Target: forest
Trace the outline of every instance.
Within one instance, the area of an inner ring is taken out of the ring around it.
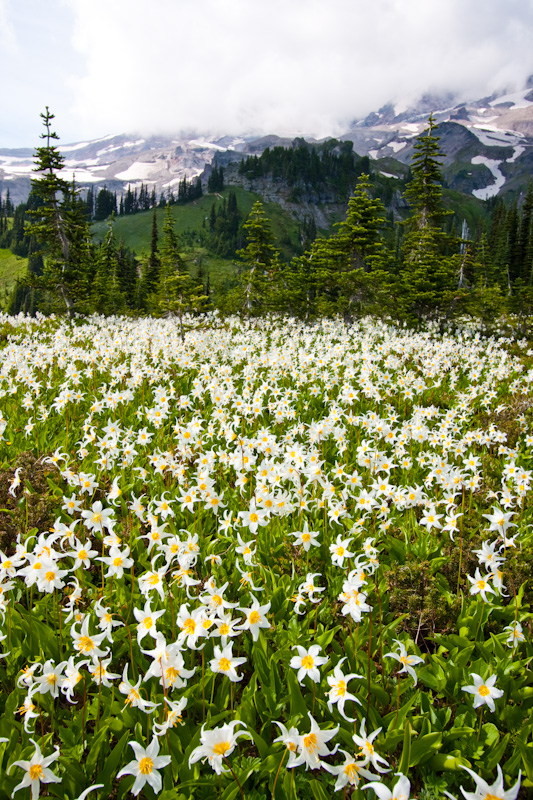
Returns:
[[[248,156],[238,164],[238,174],[250,180],[282,181],[288,188],[291,202],[303,197],[332,198],[339,203],[347,199],[344,218],[325,233],[319,232],[312,216],[298,222],[298,243],[284,248],[277,242],[262,202],[256,201],[247,216],[239,208],[235,193],[225,184],[224,168],[213,164],[205,189],[216,199],[225,188],[230,190],[220,205],[213,204],[200,229],[177,233],[171,207],[196,202],[204,193],[200,178],[180,181],[177,197],[171,192],[157,198],[154,189],[142,184],[139,190],[130,188],[119,198],[105,187],[82,196],[80,189],[60,178],[64,160],[57,145],[58,136],[52,129],[53,114],[47,109],[43,116],[42,145],[35,150],[35,176],[28,201],[14,207],[8,195],[0,200],[0,247],[28,260],[27,274],[19,279],[3,305],[11,313],[45,312],[172,315],[203,312],[217,307],[222,313],[285,314],[310,321],[323,316],[352,318],[372,312],[414,325],[428,319],[453,320],[466,314],[487,324],[505,312],[525,318],[531,313],[533,298],[533,189],[511,204],[498,197],[484,203],[486,213],[470,226],[446,200],[440,166],[444,155],[440,147],[437,125],[430,115],[425,131],[417,138],[409,172],[394,190],[365,156],[359,159],[350,142],[331,140],[316,147],[296,139],[291,148],[268,148],[259,156]],[[144,212],[153,213],[149,251],[137,255],[115,233],[115,219]],[[228,261],[228,275],[223,285],[212,286],[209,274],[193,256],[195,246]],[[107,219],[107,228],[99,240],[92,234],[93,224]],[[156,210],[164,210],[164,220],[158,224]]]

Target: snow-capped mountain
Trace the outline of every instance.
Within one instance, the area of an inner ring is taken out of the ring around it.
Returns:
[[[355,152],[381,162],[378,166],[385,175],[394,176],[402,171],[400,164],[409,164],[415,140],[425,127],[429,113],[433,114],[439,126],[438,132],[444,154],[443,171],[448,186],[483,199],[491,198],[501,192],[523,190],[533,176],[533,84],[532,79],[523,91],[496,95],[473,102],[460,102],[450,97],[424,96],[414,108],[406,109],[390,104],[360,120],[355,121],[340,139],[353,141]],[[291,146],[291,139],[272,136],[212,137],[195,133],[181,133],[171,137],[114,135],[91,141],[59,145],[65,160],[64,178],[75,181],[81,187],[107,188],[121,194],[129,184],[133,188],[143,183],[155,188],[157,193],[176,187],[180,180],[207,173],[216,153],[218,163],[228,163],[249,154],[259,154],[268,146]],[[33,166],[33,151],[29,149],[0,149],[0,191],[4,197],[9,187],[11,200],[15,203],[25,200],[29,192]]]
[[[373,159],[392,158],[405,164],[409,163],[413,154],[414,139],[426,128],[428,114],[432,113],[439,127],[440,145],[444,153],[443,170],[448,186],[483,199],[495,196],[501,191],[516,189],[533,178],[533,88],[530,84],[522,91],[493,96],[471,103],[451,103],[449,98],[424,97],[415,109],[404,110],[388,105],[364,119],[354,123],[342,139],[351,140],[357,153],[369,155]]]
[[[64,178],[70,181],[74,179],[79,187],[85,188],[91,185],[100,188],[105,185],[109,190],[121,193],[129,185],[133,188],[143,183],[156,187],[157,192],[174,188],[185,177],[190,178],[201,174],[216,152],[224,152],[242,145],[245,140],[239,137],[223,137],[212,141],[204,136],[194,134],[165,137],[135,137],[122,134],[107,136],[101,139],[58,146],[65,159],[65,168],[61,173]],[[11,198],[15,203],[25,199],[29,193],[33,167],[33,151],[29,149],[0,149],[0,190],[4,195],[9,187]]]

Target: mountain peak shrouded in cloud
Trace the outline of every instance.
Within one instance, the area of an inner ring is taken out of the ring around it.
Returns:
[[[397,107],[413,105],[423,94],[471,98],[483,96],[504,88],[520,89],[533,71],[533,54],[530,45],[533,28],[533,0],[334,0],[120,0],[0,0],[0,62],[10,78],[3,86],[0,146],[31,146],[40,133],[39,113],[47,104],[56,115],[58,132],[64,142],[91,139],[118,131],[136,131],[143,136],[186,129],[223,134],[255,133],[306,134],[319,138],[336,134],[389,102]]]
[[[460,100],[454,104],[450,95],[425,95],[412,107],[388,104],[349,125],[338,138],[352,143],[353,150],[360,156],[368,156],[373,163],[372,169],[389,178],[402,177],[411,161],[417,138],[427,126],[428,113],[432,113],[437,123],[443,151],[444,178],[448,187],[485,200],[506,191],[520,194],[529,186],[533,148],[533,89],[525,87],[520,91],[496,93],[474,101]],[[59,147],[66,160],[62,176],[69,181],[74,180],[83,189],[104,187],[121,195],[127,187],[142,190],[143,183],[166,196],[186,178],[190,180],[199,176],[206,185],[214,163],[229,169],[229,183],[242,181],[236,164],[249,155],[261,155],[266,148],[321,145],[311,136],[297,138],[275,134],[224,136],[189,130],[148,136],[126,134],[112,135],[70,144],[60,142]],[[13,202],[25,201],[29,193],[33,166],[33,150],[0,148],[0,193],[8,186]]]

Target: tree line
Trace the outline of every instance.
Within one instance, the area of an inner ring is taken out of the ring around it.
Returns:
[[[290,148],[278,146],[271,148],[267,147],[260,156],[254,155],[243,159],[239,164],[238,173],[252,180],[268,177],[275,181],[282,181],[292,188],[290,196],[291,201],[298,201],[303,194],[312,190],[319,194],[332,193],[335,199],[345,201],[356,180],[361,174],[369,172],[369,160],[367,156],[359,157],[353,151],[352,141],[340,142],[335,139],[330,139],[322,144],[314,146],[297,137]]]
[[[515,204],[508,207],[500,200],[494,205],[489,230],[476,232],[472,238],[465,224],[460,235],[454,233],[449,221],[454,212],[445,209],[443,201],[442,154],[435,120],[430,115],[426,130],[417,138],[404,197],[408,207],[407,217],[397,223],[392,238],[385,205],[376,194],[368,173],[360,175],[348,204],[346,217],[329,237],[317,237],[302,255],[284,264],[274,243],[271,228],[260,203],[256,203],[245,225],[247,244],[240,252],[242,269],[239,287],[225,301],[225,308],[251,314],[270,312],[288,313],[311,319],[324,315],[343,314],[347,319],[366,313],[383,313],[415,325],[427,318],[450,319],[462,314],[477,315],[489,323],[506,311],[525,316],[533,313],[533,189],[529,189],[521,208]]]
[[[58,138],[52,127],[53,116],[47,108],[43,118],[43,145],[35,150],[35,177],[28,203],[12,209],[12,225],[0,225],[0,246],[29,257],[28,276],[17,285],[10,302],[10,312],[65,310],[69,315],[92,313],[151,313],[177,316],[182,326],[186,311],[203,312],[215,302],[224,311],[256,315],[272,312],[292,314],[311,320],[320,316],[342,314],[348,319],[362,313],[385,313],[413,324],[427,318],[450,318],[465,313],[478,315],[489,321],[505,310],[526,315],[533,311],[533,189],[529,190],[522,206],[507,206],[499,199],[491,204],[491,223],[486,231],[454,233],[442,196],[441,153],[436,123],[430,116],[426,130],[417,138],[404,197],[408,210],[406,218],[394,226],[368,172],[358,173],[345,218],[328,237],[316,237],[316,227],[308,224],[303,253],[284,261],[276,244],[262,204],[258,201],[245,221],[232,191],[217,209],[214,204],[200,236],[212,252],[238,260],[238,276],[232,289],[213,298],[208,276],[195,274],[183,255],[183,246],[175,232],[169,199],[165,201],[164,221],[160,236],[154,204],[150,252],[140,260],[114,236],[113,211],[102,243],[94,243],[90,230],[91,214],[76,185],[59,177],[65,161],[55,143]],[[358,172],[361,166],[346,143],[333,143],[319,153],[298,143],[284,157],[279,147],[248,163],[290,174],[299,158],[305,166],[301,182],[320,174],[315,162],[350,165]],[[216,167],[211,171],[211,183],[223,187],[223,169]],[[154,193],[144,189],[137,198],[151,205]],[[183,197],[190,184],[184,179]],[[0,220],[8,199],[0,207]]]

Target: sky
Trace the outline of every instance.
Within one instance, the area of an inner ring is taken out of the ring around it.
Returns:
[[[533,71],[533,0],[0,0],[0,147],[37,147],[42,129],[40,114],[47,105],[55,116],[54,127],[64,145],[121,133],[148,135],[162,133],[193,132],[210,135],[260,133],[322,137],[340,135],[354,121],[390,102],[406,106],[425,93],[453,93],[457,99],[476,99],[502,89],[521,89]]]

